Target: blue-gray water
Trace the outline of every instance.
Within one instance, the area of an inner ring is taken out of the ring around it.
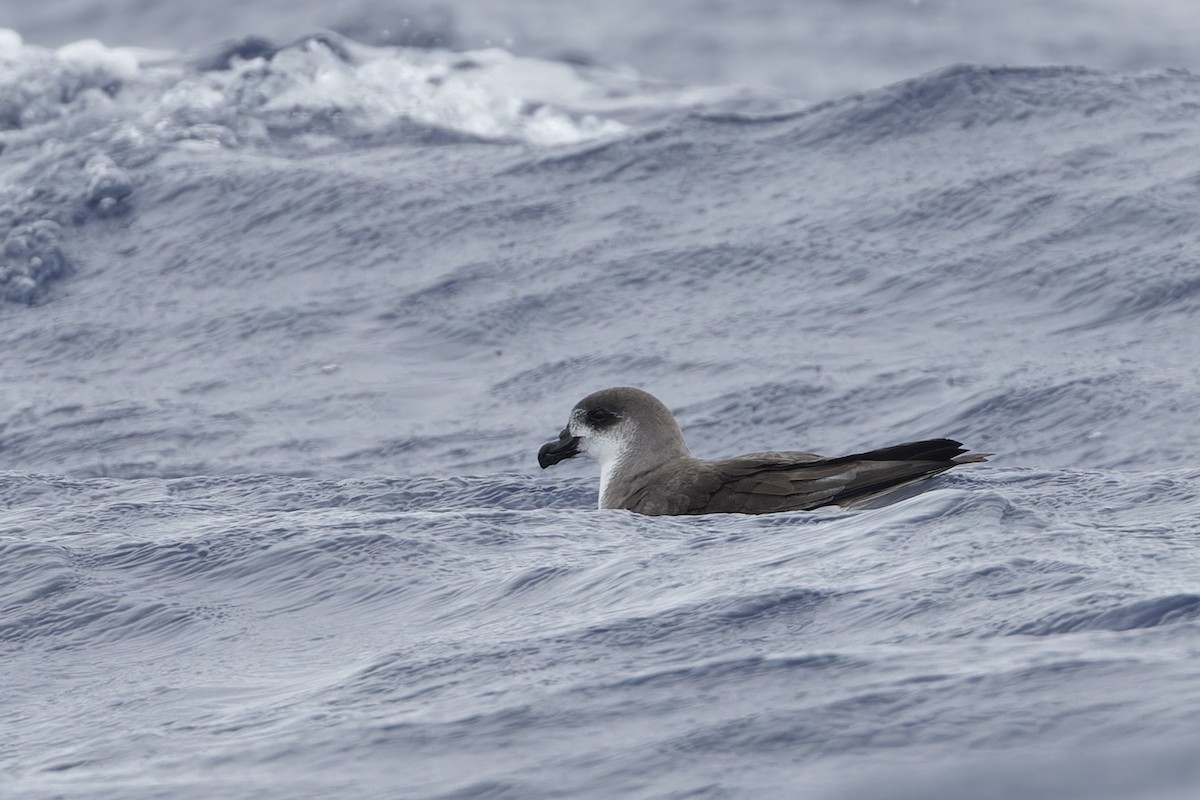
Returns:
[[[0,796],[18,798],[685,798],[1194,798],[1200,782],[1200,208],[1200,94],[1187,5],[1162,2],[1135,16],[1102,2],[1109,25],[1076,16],[1071,3],[1017,4],[1027,25],[941,3],[754,4],[755,14],[678,2],[635,21],[621,3],[592,19],[521,2],[497,9],[463,1],[398,15],[388,3],[325,5],[245,3],[133,13],[134,3],[1,4],[0,136]],[[883,509],[669,519],[595,510],[596,468],[580,461],[539,472],[534,456],[582,394],[611,384],[639,384],[673,407],[698,456],[782,448],[841,453],[928,436],[953,436],[994,458],[942,476],[927,492]],[[861,39],[792,54],[784,31],[860,31]],[[405,32],[384,37],[379,14]]]

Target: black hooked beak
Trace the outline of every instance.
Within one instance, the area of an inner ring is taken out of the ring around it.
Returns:
[[[557,441],[547,443],[541,447],[538,453],[538,461],[541,468],[545,469],[563,460],[571,458],[579,453],[579,438],[571,435],[568,428],[564,428],[561,432]]]

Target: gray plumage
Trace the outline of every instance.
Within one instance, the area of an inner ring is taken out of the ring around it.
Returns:
[[[673,414],[653,396],[636,388],[618,387],[596,392],[578,402],[558,440],[544,445],[539,452],[539,464],[544,468],[583,452],[601,463],[600,508],[619,508],[650,515],[725,513],[755,514],[812,509],[828,505],[859,506],[883,500],[903,488],[961,464],[986,460],[987,454],[968,454],[957,441],[947,439],[923,440],[841,457],[827,457],[803,452],[764,452],[708,461],[692,457]]]

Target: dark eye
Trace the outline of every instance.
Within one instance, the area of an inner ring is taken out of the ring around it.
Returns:
[[[617,415],[609,410],[598,407],[587,411],[586,418],[591,424],[601,425],[612,421],[616,419]]]

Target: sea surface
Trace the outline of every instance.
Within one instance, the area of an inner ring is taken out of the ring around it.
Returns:
[[[1189,800],[1200,794],[1200,75],[1200,11],[1187,2],[665,2],[661,4],[298,2],[0,2],[0,798],[712,798]],[[596,509],[597,468],[579,458],[542,473],[535,456],[583,394],[611,385],[640,385],[671,406],[699,457],[791,448],[834,455],[940,435],[995,456],[940,476],[918,495],[876,510],[659,518]]]

